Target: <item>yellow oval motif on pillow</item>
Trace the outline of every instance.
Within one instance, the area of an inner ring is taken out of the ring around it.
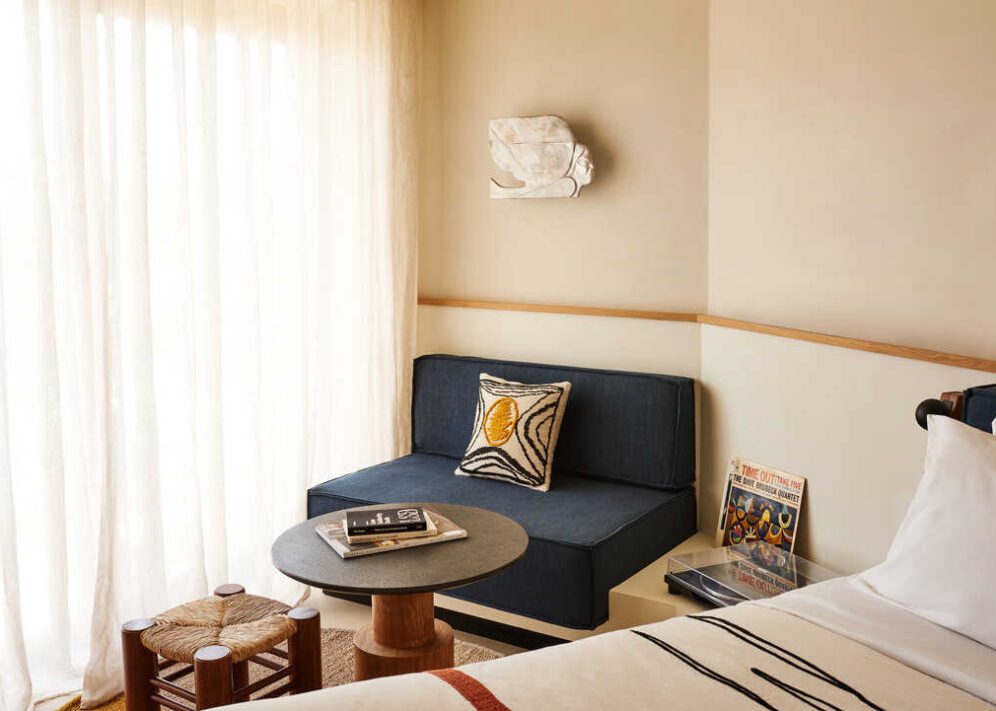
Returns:
[[[509,440],[513,433],[519,416],[518,406],[515,400],[509,397],[504,397],[495,401],[488,410],[484,419],[482,430],[488,443],[493,446],[500,446]]]

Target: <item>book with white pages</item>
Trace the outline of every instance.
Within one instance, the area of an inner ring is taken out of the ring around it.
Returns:
[[[397,540],[428,537],[437,535],[438,531],[433,521],[431,516],[427,514],[425,522],[426,526],[425,530],[402,531],[383,533],[374,533],[363,535],[349,535],[348,518],[344,518],[342,522],[346,540],[351,545],[369,542],[388,540]]]
[[[365,556],[463,539],[467,537],[467,531],[435,511],[426,510],[437,531],[436,535],[411,538],[381,540],[358,543],[349,543],[346,538],[342,521],[321,522],[316,525],[316,532],[341,558],[347,559]]]

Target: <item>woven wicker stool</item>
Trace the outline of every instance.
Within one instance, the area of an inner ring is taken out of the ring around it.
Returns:
[[[229,584],[219,587],[213,596],[182,605],[167,611],[152,619],[137,619],[124,624],[122,630],[126,711],[159,711],[159,705],[177,711],[190,711],[250,700],[253,694],[287,678],[285,682],[257,697],[270,698],[289,693],[300,693],[321,688],[321,648],[319,614],[308,606],[291,609],[278,601],[246,594],[242,586]],[[271,669],[272,673],[249,684],[249,662]],[[194,673],[194,693],[175,684],[176,679]],[[287,652],[276,646],[287,641]]]

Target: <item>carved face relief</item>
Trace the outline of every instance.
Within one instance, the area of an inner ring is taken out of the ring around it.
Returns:
[[[585,145],[577,143],[566,121],[558,116],[541,116],[494,119],[489,122],[489,142],[492,158],[498,167],[512,174],[524,184],[518,187],[501,185],[492,178],[490,192],[491,198],[578,197],[581,188],[591,182],[594,168],[590,152]]]
[[[579,193],[582,186],[590,184],[593,177],[594,167],[588,147],[578,143],[575,147],[575,156],[576,156],[571,174],[577,184],[577,189]]]

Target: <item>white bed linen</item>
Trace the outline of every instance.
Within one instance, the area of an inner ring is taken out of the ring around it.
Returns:
[[[378,711],[401,703],[437,711],[589,709],[731,709],[764,707],[710,674],[716,674],[755,693],[777,711],[811,711],[814,705],[785,689],[804,690],[824,708],[868,711],[870,707],[851,692],[765,651],[773,646],[794,651],[801,663],[832,674],[885,709],[991,711],[992,707],[980,695],[996,655],[990,650],[962,646],[950,631],[920,627],[908,611],[894,616],[851,586],[840,584],[836,595],[830,585],[795,594],[777,605],[748,603],[706,614],[713,621],[678,618],[638,628],[692,660],[691,664],[630,630],[602,634],[577,642],[463,667],[458,672],[481,684],[497,703],[471,702],[447,683],[429,674],[413,674],[358,683],[280,699],[252,702],[244,711]],[[893,653],[880,652],[857,638],[884,634],[890,640],[892,624],[913,628],[909,640],[900,634],[884,645]],[[941,666],[946,654],[953,666],[962,665],[962,676],[950,683],[899,659],[928,668]],[[754,645],[719,625],[725,619],[763,643]],[[837,630],[824,627],[807,617],[822,618]],[[930,653],[929,644],[937,645],[937,656]]]
[[[936,624],[907,610],[877,593],[857,576],[836,579],[755,603],[790,613],[871,648],[921,672],[976,696],[996,705],[996,651],[970,638]]]

